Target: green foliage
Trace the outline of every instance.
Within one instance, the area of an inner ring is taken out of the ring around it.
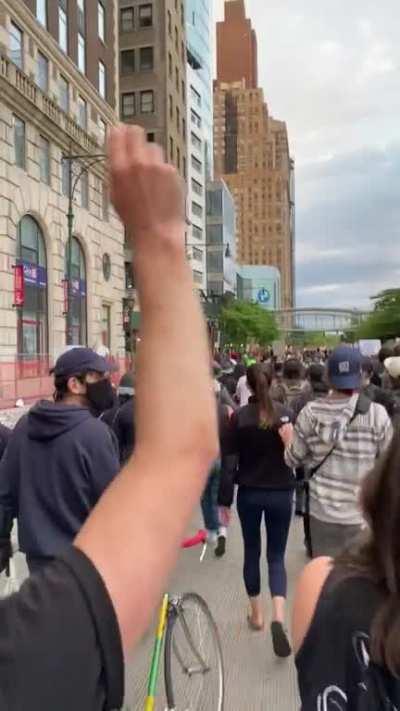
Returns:
[[[400,289],[395,288],[383,291],[372,298],[375,303],[374,308],[370,315],[361,325],[357,331],[357,338],[366,339],[380,339],[384,341],[400,336]]]
[[[340,335],[328,334],[322,331],[294,331],[289,333],[286,340],[291,344],[303,348],[313,348],[322,347],[333,348],[340,344]]]
[[[262,346],[271,344],[279,335],[275,317],[273,313],[264,309],[259,305],[254,303],[243,301],[233,301],[222,308],[219,320],[225,341],[234,344],[237,348],[242,344],[244,345],[252,341]]]

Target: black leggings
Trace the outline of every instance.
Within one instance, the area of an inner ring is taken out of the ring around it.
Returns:
[[[269,579],[269,585],[272,597],[279,596],[286,597],[287,589],[287,578],[284,560],[292,513],[293,492],[289,490],[272,490],[260,488],[239,487],[237,502],[238,512],[241,524],[244,543],[244,580],[247,593],[251,598],[260,595],[261,524],[264,513],[267,536],[267,556]]]

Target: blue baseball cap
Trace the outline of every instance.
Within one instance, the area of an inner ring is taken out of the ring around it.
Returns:
[[[361,386],[361,377],[362,357],[359,350],[354,349],[350,346],[343,345],[336,348],[332,353],[328,361],[328,375],[330,383],[338,390],[358,390]]]
[[[92,349],[84,347],[75,347],[63,353],[57,360],[53,368],[50,372],[57,376],[71,377],[89,372],[95,372],[103,374],[113,369],[106,359],[99,355]]]

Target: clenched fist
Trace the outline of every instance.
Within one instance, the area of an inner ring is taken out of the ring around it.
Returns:
[[[115,208],[129,233],[137,256],[156,255],[165,248],[184,250],[184,198],[182,182],[174,167],[164,161],[162,149],[154,143],[148,143],[142,128],[136,126],[120,125],[110,130],[108,142],[111,198]]]

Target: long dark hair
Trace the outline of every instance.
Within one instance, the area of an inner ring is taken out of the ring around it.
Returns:
[[[363,510],[370,529],[367,540],[356,550],[346,553],[337,560],[337,564],[342,564],[370,577],[379,587],[383,594],[383,600],[373,621],[371,629],[371,654],[373,661],[388,668],[395,676],[400,677],[400,480],[400,435],[398,431],[393,438],[391,445],[373,470],[366,478],[362,487],[361,500]]]
[[[270,371],[260,364],[252,364],[247,370],[247,382],[255,397],[259,408],[259,422],[262,427],[271,427],[275,422],[275,410],[269,392],[271,384],[271,378]]]

